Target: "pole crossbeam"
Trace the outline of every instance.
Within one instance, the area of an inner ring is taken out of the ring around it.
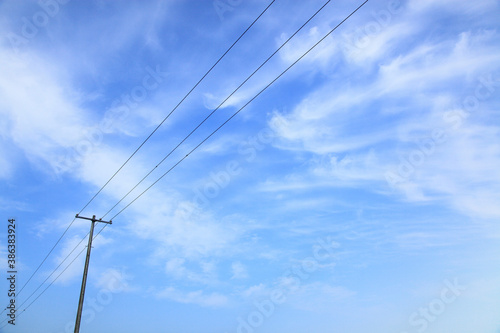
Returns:
[[[84,298],[85,293],[88,270],[92,245],[94,226],[96,222],[99,222],[108,224],[112,224],[112,221],[104,221],[101,219],[97,219],[95,215],[91,218],[78,216],[80,215],[76,214],[75,218],[83,219],[91,221],[91,226],[89,236],[87,251],[84,269],[81,290],[78,307],[76,320],[75,325],[74,333],[79,333],[80,329],[81,320]]]

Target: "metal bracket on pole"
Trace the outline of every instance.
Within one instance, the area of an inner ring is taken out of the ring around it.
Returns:
[[[83,307],[84,297],[86,285],[87,276],[91,250],[92,246],[93,234],[95,222],[99,222],[103,223],[112,224],[112,221],[104,221],[101,219],[96,219],[95,215],[91,218],[78,216],[80,214],[76,214],[75,218],[78,218],[92,221],[91,225],[87,249],[87,253],[85,263],[83,275],[81,290],[78,307],[76,320],[75,325],[74,333],[79,333],[80,328],[82,311]]]

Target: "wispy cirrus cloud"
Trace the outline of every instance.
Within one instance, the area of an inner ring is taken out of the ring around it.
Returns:
[[[489,166],[498,164],[500,157],[494,138],[498,136],[498,127],[482,121],[494,112],[490,98],[500,86],[497,81],[498,59],[498,33],[494,31],[460,31],[444,40],[435,41],[424,39],[409,45],[403,35],[393,33],[392,26],[375,36],[386,43],[391,43],[390,54],[378,54],[382,63],[377,64],[375,57],[372,66],[373,76],[350,79],[343,84],[336,82],[326,84],[305,97],[288,113],[275,113],[274,118],[284,125],[275,131],[279,139],[274,147],[295,152],[308,152],[317,156],[307,167],[307,173],[288,175],[284,181],[268,179],[263,188],[268,190],[314,186],[362,186],[370,183],[374,191],[386,192],[386,175],[388,170],[392,170],[418,146],[420,141],[428,140],[436,129],[444,130],[448,136],[445,143],[435,144],[436,148],[406,183],[400,185],[400,189],[407,199],[413,201],[446,200],[450,206],[467,214],[489,217],[498,215],[497,209],[491,205],[499,197],[495,190],[486,190],[482,184],[499,182],[498,174]],[[448,112],[456,107],[466,109],[477,91],[490,96],[479,101],[480,105],[473,114],[469,111],[460,124],[461,128],[455,131],[456,119],[452,121]],[[398,15],[412,18],[411,6]],[[399,103],[405,97],[405,106]],[[416,25],[411,19],[407,24]]]
[[[198,305],[204,307],[227,307],[230,303],[229,299],[225,295],[218,293],[214,292],[210,293],[206,293],[201,290],[184,292],[173,287],[168,287],[156,293],[156,297],[170,300],[181,303]]]

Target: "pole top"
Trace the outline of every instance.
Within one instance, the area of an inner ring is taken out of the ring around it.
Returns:
[[[99,222],[103,223],[112,224],[112,221],[105,221],[101,219],[103,218],[97,219],[95,215],[91,218],[79,216],[79,214],[77,214],[76,213],[75,218],[78,218],[92,221],[93,222]]]

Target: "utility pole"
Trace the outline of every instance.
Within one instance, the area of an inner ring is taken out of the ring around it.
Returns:
[[[112,221],[102,221],[102,219],[96,219],[95,215],[91,218],[81,217],[76,213],[76,218],[84,219],[91,221],[91,226],[89,236],[88,245],[85,263],[82,283],[76,319],[74,333],[79,333],[83,306],[86,283],[91,250],[93,237],[93,234],[95,222],[100,222],[110,224],[112,224]]]

